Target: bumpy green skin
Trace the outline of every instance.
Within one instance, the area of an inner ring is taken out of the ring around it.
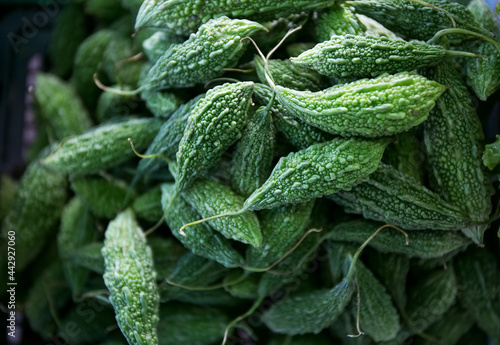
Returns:
[[[82,290],[89,275],[90,271],[73,263],[69,259],[73,251],[83,246],[96,240],[98,232],[94,223],[94,219],[85,205],[79,198],[74,197],[65,207],[62,213],[60,230],[57,237],[58,249],[59,255],[62,260],[62,265],[64,273],[75,298]]]
[[[329,327],[331,335],[335,334],[340,341],[339,344],[342,345],[370,345],[374,344],[373,340],[369,336],[349,337],[347,335],[354,335],[358,333],[356,325],[356,318],[352,316],[351,312],[346,310],[342,313],[334,323]],[[354,298],[351,300],[351,304],[355,303]],[[325,344],[330,344],[331,340],[328,339],[328,342]]]
[[[290,58],[293,63],[311,68],[326,76],[347,77],[373,77],[385,73],[394,73],[414,70],[435,64],[442,60],[446,54],[446,50],[441,46],[414,40],[409,42],[399,39],[390,39],[386,37],[377,38],[368,36],[347,34],[342,36],[333,36],[328,40],[319,44],[295,58]]]
[[[387,139],[372,140],[336,138],[328,142],[313,145],[308,148],[289,155],[280,159],[267,181],[245,201],[244,208],[251,210],[270,208],[280,205],[303,202],[325,195],[336,193],[340,190],[348,190],[360,183],[368,180],[368,176],[376,170],[388,141]]]
[[[275,84],[281,85],[285,85],[290,88],[296,90],[303,91],[307,90],[312,91],[318,91],[328,86],[324,77],[312,69],[307,67],[292,63],[292,61],[288,60],[270,59],[268,62],[270,72]],[[265,75],[265,65],[264,61],[260,56],[256,56],[254,60],[257,74],[261,83],[268,85]]]
[[[414,73],[402,72],[392,75],[383,74],[373,79],[361,79],[351,83],[338,85],[321,92],[296,91],[280,86],[276,86],[277,100],[294,116],[329,133],[347,136],[356,136],[373,137],[390,135],[408,130],[426,120],[437,99],[445,90],[444,86]]]
[[[322,0],[310,0],[288,1],[266,0],[251,1],[249,0],[224,2],[220,1],[188,0],[173,1],[169,0],[165,1],[147,0],[143,2],[138,14],[135,25],[136,29],[143,27],[153,26],[164,28],[178,35],[188,35],[193,32],[202,24],[213,18],[224,16],[239,18],[254,18],[261,21],[267,19],[271,19],[283,17],[287,17],[292,14],[320,9],[332,6],[335,2]]]
[[[96,173],[122,163],[135,156],[127,139],[132,138],[136,149],[140,151],[146,148],[158,131],[162,123],[160,119],[146,119],[131,119],[116,123],[105,124],[83,134],[70,139],[61,144],[59,148],[42,162],[46,166],[60,172],[72,174],[89,174]]]
[[[256,112],[244,131],[233,152],[233,159],[231,167],[231,187],[240,195],[247,197],[264,183],[268,177],[272,169],[272,161],[274,157],[275,133],[271,115],[264,107],[260,107]]]
[[[143,41],[142,45],[143,51],[151,62],[155,63],[172,45],[181,43],[183,41],[178,36],[170,35],[162,31],[157,31],[148,38]]]
[[[382,161],[387,164],[394,166],[397,170],[406,175],[411,176],[421,183],[424,183],[424,176],[425,150],[420,145],[415,132],[416,131],[410,131],[397,134],[395,137],[395,142],[388,146],[384,153]]]
[[[403,235],[399,232],[391,228],[383,230],[368,244],[378,251],[386,253],[395,253],[404,254],[409,257],[430,258],[438,258],[459,248],[463,248],[472,242],[463,236],[459,232],[434,230],[414,231],[409,234],[409,243],[407,246]],[[331,240],[362,243],[380,227],[385,224],[361,219],[341,223],[333,227],[328,236]]]
[[[471,12],[478,23],[485,29],[493,33],[498,34],[499,28],[497,19],[495,14],[484,0],[471,0],[467,6],[467,7]]]
[[[2,228],[1,239],[7,243],[8,231],[15,231],[16,235],[16,272],[21,272],[40,251],[53,228],[57,223],[67,199],[67,179],[65,175],[59,172],[47,169],[38,162],[30,164],[22,177],[16,194],[11,207],[2,224]]]
[[[15,181],[8,175],[2,174],[0,178],[0,223],[4,219],[12,206],[14,200],[18,190],[19,184]]]
[[[147,244],[143,231],[136,222],[132,210],[128,209],[120,214],[109,224],[105,234],[105,240],[102,254],[105,260],[105,272],[103,276],[106,285],[110,293],[110,301],[114,308],[118,324],[123,334],[131,345],[158,345],[157,324],[159,320],[159,296],[156,281],[156,273],[153,266],[153,258],[151,249]]]
[[[271,109],[273,119],[273,123],[278,131],[282,132],[288,142],[299,149],[304,149],[314,144],[321,143],[333,139],[333,136],[292,116],[289,111],[278,102],[274,102]],[[264,84],[254,84],[254,96],[259,103],[263,106],[267,105],[271,99],[272,89]]]
[[[376,20],[392,31],[397,32],[408,38],[416,39],[426,41],[432,38],[435,33],[443,29],[453,28],[453,24],[450,18],[444,12],[411,1],[389,0],[357,0],[348,2],[355,8],[357,13],[363,14]],[[458,28],[466,29],[488,35],[492,35],[488,31],[481,28],[480,24],[477,23],[472,13],[464,6],[448,0],[427,0],[426,3],[436,6],[448,12],[454,19]],[[464,35],[454,38],[458,44]]]
[[[457,308],[452,308],[438,321],[428,328],[425,333],[436,339],[440,339],[440,344],[447,345],[455,345],[470,329],[474,323],[474,319],[466,312]],[[429,345],[436,344],[436,342],[430,340],[422,337],[418,337],[413,344],[418,345]],[[484,342],[477,342],[482,344]]]
[[[454,259],[454,266],[457,277],[457,283],[459,287],[459,299],[461,303],[475,320],[480,329],[487,333],[497,344],[500,340],[500,330],[498,326],[500,323],[500,311],[496,309],[493,302],[500,290],[499,288],[498,269],[495,257],[486,249],[472,248]]]
[[[87,176],[85,177],[75,178],[71,179],[71,188],[80,199],[87,205],[88,205],[93,214],[99,217],[103,217],[109,219],[113,219],[118,213],[126,208],[132,203],[135,197],[135,193],[132,191],[128,192],[128,189],[126,183],[122,181],[114,179],[108,179],[98,176]],[[127,199],[127,192],[129,196]]]
[[[318,18],[316,21],[315,30],[318,42],[328,41],[332,36],[336,35],[341,36],[349,34],[354,35],[362,35],[365,31],[365,26],[360,21],[350,7],[343,4],[338,4],[330,9],[319,14]]]
[[[179,259],[175,268],[167,278],[169,281],[186,286],[205,286],[214,282],[227,274],[228,270],[225,266],[221,265],[214,261],[196,255],[191,252],[189,252]],[[164,282],[159,286],[161,297],[161,302],[166,302],[190,291]]]
[[[57,330],[56,321],[50,311],[52,310],[58,313],[67,303],[71,296],[71,292],[65,283],[65,279],[60,261],[55,261],[42,271],[36,278],[29,290],[26,304],[25,314],[29,324],[30,328],[42,336],[45,340],[49,340]]]
[[[400,328],[399,316],[397,311],[392,302],[391,297],[388,293],[385,286],[380,283],[369,269],[364,266],[359,260],[356,264],[356,278],[359,285],[360,297],[360,326],[363,332],[377,342],[389,340],[396,336]],[[357,311],[353,309],[355,317]]]
[[[34,95],[39,106],[43,118],[47,120],[54,132],[55,137],[59,140],[71,136],[80,135],[90,128],[92,124],[88,113],[77,94],[71,85],[54,75],[43,73],[38,73],[35,78],[35,91]]]
[[[200,215],[180,196],[174,197],[175,192],[173,184],[162,184],[161,189],[162,194],[161,199],[161,204],[163,209],[165,220],[170,228],[172,233],[185,247],[189,249],[195,254],[214,260],[227,267],[238,267],[244,264],[244,260],[240,254],[234,249],[229,241],[206,224],[203,223],[187,228],[185,237],[177,231],[185,224],[200,219]]]
[[[133,202],[132,207],[137,217],[145,220],[149,222],[155,223],[159,221],[163,215],[163,212],[161,202],[161,190],[160,186],[156,186],[143,194],[137,197]]]
[[[365,218],[377,220],[390,224],[402,227],[409,230],[457,230],[463,228],[469,224],[470,220],[459,208],[446,202],[437,194],[429,190],[411,177],[406,176],[399,172],[392,166],[381,164],[377,171],[370,175],[370,180],[355,187],[349,191],[343,191],[328,197],[345,207],[347,212],[362,214]]]
[[[140,78],[143,62],[139,61],[125,61],[138,53],[134,48],[134,44],[130,36],[120,32],[115,32],[112,39],[105,49],[102,58],[102,67],[111,83],[116,83],[129,86],[133,88],[137,87]]]
[[[214,343],[222,340],[225,328],[230,321],[227,315],[220,310],[212,308],[200,307],[177,303],[165,305],[160,308],[160,321],[158,325],[158,333],[160,341],[159,345],[205,345]]]
[[[309,221],[314,204],[314,199],[308,202],[291,205],[284,205],[271,209],[262,211],[259,215],[263,239],[263,245],[258,248],[249,247],[246,252],[247,264],[253,267],[267,267],[279,259],[291,249],[302,236]]]
[[[226,17],[222,17],[210,21],[200,27],[197,33],[193,35],[185,42],[171,46],[156,62],[151,68],[145,78],[140,83],[146,89],[155,90],[176,87],[187,87],[199,83],[203,83],[220,75],[223,68],[233,67],[244,52],[249,40],[241,41],[242,38],[252,35],[256,31],[264,29],[263,25],[247,20],[232,20]]]
[[[402,312],[405,308],[407,300],[406,291],[406,286],[407,278],[410,268],[410,260],[408,256],[400,254],[391,254],[375,252],[370,252],[366,262],[368,262],[372,271],[384,286],[388,288],[396,307]]]
[[[386,28],[381,24],[375,20],[364,15],[356,13],[356,16],[362,24],[366,28],[365,35],[375,37],[383,37],[381,36],[387,37],[391,39],[395,39],[400,37],[390,30]]]
[[[204,218],[213,216],[229,212],[235,212],[243,209],[244,198],[238,195],[229,188],[215,181],[206,179],[199,179],[193,183],[191,187],[181,194],[187,202]],[[208,222],[211,227],[227,238],[249,244],[255,247],[260,247],[262,243],[262,235],[258,219],[253,212],[246,212],[241,215],[233,217],[224,217],[212,220]]]
[[[96,107],[98,96],[101,91],[95,84],[93,80],[93,75],[101,70],[102,66],[102,58],[105,48],[112,40],[114,33],[110,30],[101,30],[86,38],[80,45],[76,53],[73,72],[71,79],[71,82],[80,96],[85,105],[89,111],[93,111]]]
[[[192,111],[198,102],[205,95],[203,94],[197,96],[185,104],[180,106],[170,117],[168,120],[163,123],[160,129],[150,145],[144,155],[161,155],[175,162],[177,152],[186,127],[188,123],[188,119]],[[166,163],[162,158],[151,158],[149,159],[141,159],[137,169],[137,176],[141,176],[158,169]]]
[[[482,157],[483,163],[488,169],[493,170],[500,162],[500,135],[497,135],[496,138],[495,142],[492,143],[485,146],[485,149]]]
[[[49,47],[49,56],[52,66],[51,71],[55,74],[61,77],[67,76],[71,71],[73,67],[74,58],[79,45],[87,37],[88,33],[86,19],[82,9],[79,5],[71,3],[64,7],[60,12],[57,17],[53,31]]]
[[[466,65],[467,83],[481,100],[485,100],[500,88],[500,52],[489,42],[479,42],[477,46],[473,48],[473,52],[485,58],[487,60],[477,59],[466,59]],[[496,38],[496,42],[500,44],[500,38]]]
[[[250,82],[225,83],[208,91],[205,97],[198,102],[189,117],[177,154],[178,172],[176,178],[176,188],[180,191],[187,187],[205,170],[213,166],[221,157],[225,150],[240,138],[248,120],[248,112],[251,102],[251,98],[254,83]]]
[[[273,332],[292,335],[308,333],[318,333],[325,328],[332,324],[341,313],[349,302],[355,289],[354,281],[345,278],[332,289],[320,289],[290,297],[285,298],[276,303],[267,311],[262,316],[262,320]]]
[[[432,110],[430,115],[424,126],[424,140],[430,167],[430,174],[431,186],[447,201],[457,206],[475,222],[485,222],[488,218],[492,207],[490,196],[491,183],[482,163],[481,156],[483,149],[482,141],[484,137],[481,125],[476,113],[475,107],[471,100],[470,95],[459,74],[448,62],[437,66],[427,72],[430,78],[450,87],[437,102],[436,108]],[[473,226],[463,232],[477,243],[482,243],[485,226]]]

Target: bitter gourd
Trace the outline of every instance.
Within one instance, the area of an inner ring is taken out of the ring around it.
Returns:
[[[492,143],[485,146],[485,149],[482,158],[483,163],[488,169],[493,170],[500,162],[500,135],[497,135],[496,138],[495,142]]]
[[[444,92],[445,87],[437,82],[429,80],[419,75],[407,72],[402,72],[392,75],[383,74],[373,79],[362,79],[351,83],[338,85],[320,92],[298,91],[276,85],[277,100],[294,116],[313,126],[317,127],[329,133],[347,136],[358,136],[373,137],[389,135],[405,131],[421,123],[426,120],[430,110],[434,107],[436,99]]]
[[[182,190],[190,185],[199,174],[214,165],[220,158],[226,149],[239,139],[248,121],[248,111],[251,104],[251,98],[254,83],[250,82],[241,82],[237,83],[227,83],[209,90],[204,98],[200,100],[192,111],[179,146],[177,154],[178,171],[176,178],[176,190]]]
[[[156,62],[151,68],[145,78],[140,83],[144,89],[155,90],[176,87],[187,87],[199,83],[203,83],[218,76],[223,68],[233,67],[241,56],[249,42],[248,40],[241,41],[242,38],[249,36],[255,32],[264,28],[261,24],[246,20],[232,20],[226,17],[221,17],[210,21],[200,27],[197,33],[190,36],[188,40],[182,43],[171,46]]]
[[[41,162],[48,167],[64,173],[75,174],[89,174],[96,173],[103,169],[107,169],[123,162],[130,158],[134,157],[134,153],[131,149],[127,139],[131,137],[137,150],[141,150],[147,147],[158,131],[161,125],[162,121],[158,119],[141,118],[143,119],[131,119],[115,123],[104,124],[93,129],[81,135],[71,138],[60,145],[57,150]]]
[[[318,19],[316,20],[315,31],[317,37],[317,41],[321,42],[329,40],[332,36],[336,35],[340,36],[349,34],[354,35],[361,35],[365,32],[365,28],[351,8],[351,7],[344,4],[336,4],[335,6],[318,14]]]
[[[159,296],[156,281],[156,275],[153,265],[153,258],[151,249],[147,244],[143,231],[137,224],[131,209],[127,209],[110,222],[105,234],[105,240],[102,254],[105,260],[105,272],[103,277],[110,294],[110,301],[114,308],[118,324],[123,334],[131,345],[158,345],[157,325],[159,320]]]
[[[446,202],[437,194],[431,191],[412,178],[404,175],[389,165],[381,164],[377,171],[370,175],[370,180],[354,187],[349,191],[342,191],[328,197],[337,203],[346,207],[346,211],[361,214],[366,218],[381,221],[408,229],[421,230],[431,229],[436,230],[457,230],[470,225],[470,219],[457,207]]]
[[[417,138],[416,134],[417,131],[410,130],[410,131],[397,134],[395,137],[395,142],[388,146],[385,151],[381,162],[394,166],[397,170],[406,175],[411,176],[421,183],[424,181],[424,166],[426,154],[422,143]]]

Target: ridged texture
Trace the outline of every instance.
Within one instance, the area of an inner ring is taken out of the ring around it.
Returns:
[[[409,230],[424,230],[428,229],[439,230],[458,230],[468,225],[470,221],[466,215],[457,207],[446,202],[437,194],[429,190],[411,177],[406,176],[399,172],[392,166],[381,164],[377,171],[370,175],[370,180],[355,187],[349,191],[342,191],[329,197],[337,203],[345,207],[348,212],[363,214],[365,218],[377,220],[402,227]]]
[[[333,5],[333,1],[317,0],[280,1],[276,0],[262,0],[254,1],[248,0],[224,2],[222,1],[213,1],[207,2],[203,0],[147,0],[143,2],[138,14],[135,25],[136,29],[147,26],[162,27],[179,35],[187,35],[195,31],[202,24],[210,19],[222,16],[226,16],[240,18],[252,18],[260,20],[280,18],[305,11],[309,11],[328,7]]]
[[[98,233],[97,228],[94,223],[94,219],[87,208],[81,200],[75,197],[66,205],[62,213],[60,230],[57,237],[58,249],[59,255],[62,260],[62,266],[64,273],[72,291],[74,297],[81,293],[90,272],[89,270],[71,262],[70,258],[73,251],[90,243],[96,239]]]
[[[181,194],[188,203],[204,218],[213,216],[229,212],[235,212],[243,209],[244,198],[238,195],[229,188],[215,181],[206,179],[199,179],[193,183],[191,187]],[[242,242],[257,247],[261,246],[262,242],[262,235],[258,219],[253,212],[246,212],[238,216],[226,217],[211,220],[207,223],[214,229],[227,238]]]
[[[453,28],[453,24],[450,18],[442,11],[410,1],[392,0],[360,0],[348,2],[355,8],[358,13],[363,14],[376,20],[392,31],[400,33],[406,37],[426,41],[432,38],[435,33],[443,29]],[[465,6],[448,0],[427,0],[426,2],[447,11],[454,19],[458,28],[463,28],[487,35],[490,34],[487,30],[482,29],[480,24],[477,23],[473,15]],[[453,38],[459,43],[461,39],[468,36],[463,35]]]
[[[328,86],[325,78],[311,68],[292,63],[292,61],[288,60],[270,59],[268,62],[270,73],[276,85],[285,85],[289,88],[296,90],[303,91],[307,90],[312,91],[318,91]],[[266,73],[264,60],[260,56],[256,56],[254,59],[257,74],[261,83],[268,85],[268,83],[264,73]]]
[[[314,199],[308,202],[291,205],[284,205],[271,209],[262,211],[259,215],[263,239],[262,246],[258,248],[248,247],[246,254],[248,265],[255,267],[266,267],[272,264],[279,259],[291,249],[303,235],[310,218],[314,203]]]
[[[55,75],[44,73],[37,73],[35,81],[34,95],[40,110],[42,116],[49,124],[54,133],[55,138],[59,140],[72,136],[79,135],[83,133],[90,128],[92,124],[88,113],[73,87]]]
[[[264,27],[256,22],[245,20],[232,20],[226,17],[222,17],[210,21],[200,27],[197,33],[190,36],[188,40],[182,43],[171,46],[157,61],[151,68],[145,78],[140,83],[146,89],[155,90],[174,87],[187,87],[199,83],[203,83],[220,75],[223,68],[233,67],[244,52],[244,48],[249,44],[249,40],[241,41],[242,38],[252,35],[256,31],[264,29]]]
[[[329,133],[347,136],[358,136],[373,137],[390,135],[407,130],[421,123],[427,119],[429,112],[434,106],[436,100],[445,90],[444,86],[419,75],[406,72],[402,72],[394,75],[383,74],[373,79],[362,79],[351,83],[338,85],[320,92],[296,91],[276,85],[277,100],[294,116]]]
[[[273,332],[293,335],[297,334],[312,333],[318,333],[325,328],[332,324],[341,313],[349,302],[355,289],[354,282],[345,278],[332,289],[320,289],[285,298],[276,303],[267,311],[262,316],[262,320]]]
[[[151,62],[155,63],[172,45],[182,43],[182,39],[173,35],[171,35],[162,31],[157,31],[149,37],[143,41],[142,45],[143,51]]]
[[[160,321],[158,325],[158,333],[160,341],[159,345],[208,345],[222,340],[225,328],[230,321],[229,317],[225,313],[218,309],[193,306],[185,304],[170,304],[164,305],[160,308]]]
[[[176,94],[169,92],[164,91],[160,91],[146,90],[141,93],[141,98],[145,101],[147,109],[156,117],[169,118],[174,111],[178,109],[182,102]]]
[[[186,127],[188,123],[188,119],[192,111],[200,99],[204,97],[204,94],[197,96],[183,105],[179,106],[177,110],[170,116],[168,120],[163,123],[160,129],[144,154],[145,155],[161,155],[175,162],[177,152]],[[140,160],[136,173],[139,177],[155,170],[166,164],[165,160],[161,158],[149,158]]]
[[[134,157],[134,153],[131,149],[127,139],[132,138],[136,149],[140,151],[146,148],[153,139],[161,125],[161,120],[144,118],[126,120],[121,122],[102,125],[79,136],[74,137],[61,144],[56,151],[41,162],[52,169],[65,173],[76,174],[89,174],[96,173],[114,166]]]
[[[486,249],[472,248],[454,259],[454,265],[457,278],[457,283],[459,287],[459,300],[476,322],[479,328],[488,334],[495,344],[500,343],[500,330],[498,326],[500,323],[500,311],[495,306],[493,300],[497,298],[500,291],[500,281],[498,277],[498,269],[495,257]]]
[[[271,108],[271,112],[273,119],[273,123],[277,130],[283,134],[288,142],[298,149],[304,149],[314,144],[321,143],[333,139],[332,135],[323,131],[300,120],[291,115],[290,112],[279,103],[275,101]],[[259,103],[263,106],[267,105],[271,99],[272,89],[264,84],[255,84],[254,89],[254,96]]]
[[[185,247],[189,249],[195,254],[214,260],[227,267],[237,267],[244,264],[244,260],[238,252],[234,250],[230,242],[220,234],[214,231],[210,226],[205,223],[198,224],[187,228],[185,231],[185,236],[177,232],[183,225],[200,219],[200,215],[179,195],[173,199],[175,192],[173,184],[163,184],[161,187],[162,194],[161,201],[165,219],[172,233]]]
[[[245,201],[244,208],[252,210],[270,208],[280,205],[303,202],[325,195],[332,194],[341,190],[348,190],[359,183],[367,181],[369,175],[377,169],[384,150],[388,143],[387,139],[371,140],[365,140],[354,138],[349,139],[337,138],[325,143],[313,145],[308,148],[281,158],[266,182],[250,196]]]
[[[463,248],[472,243],[459,232],[434,230],[412,231],[409,235],[409,244],[407,245],[403,235],[394,229],[388,228],[379,233],[368,245],[374,248],[378,251],[386,253],[395,253],[404,254],[409,257],[430,258],[439,258],[459,248]],[[362,243],[367,239],[380,227],[385,224],[362,219],[358,219],[341,223],[333,227],[328,236],[331,240]]]
[[[318,42],[328,41],[332,36],[336,35],[341,36],[349,34],[354,35],[362,35],[365,31],[365,26],[361,23],[356,15],[349,6],[342,4],[338,4],[333,7],[320,13],[316,21],[315,30]]]
[[[113,30],[100,30],[85,39],[80,45],[76,53],[73,72],[71,79],[71,82],[77,92],[80,96],[83,102],[89,111],[93,111],[97,104],[97,98],[101,91],[95,84],[93,80],[93,75],[102,69],[102,58],[104,50],[113,38]]]
[[[293,63],[311,68],[322,74],[327,76],[350,77],[373,77],[385,73],[395,73],[405,71],[410,71],[438,63],[446,55],[446,51],[443,47],[415,40],[408,42],[401,39],[390,39],[386,37],[377,38],[368,36],[347,34],[342,36],[333,36],[328,40],[318,44],[313,48],[294,58],[290,58]]]
[[[104,178],[100,176],[88,176],[71,179],[71,188],[75,193],[90,209],[95,216],[113,219],[116,214],[123,210],[133,202],[136,194],[132,191],[128,191],[127,184],[123,181],[110,178]]]
[[[364,333],[377,342],[389,340],[396,336],[400,328],[399,316],[397,311],[392,302],[391,297],[388,293],[385,286],[380,283],[369,269],[364,266],[359,260],[356,264],[356,278],[359,285],[360,297],[360,312],[359,316],[360,322],[360,327]],[[354,317],[356,316],[356,311],[353,307]]]
[[[21,180],[11,207],[2,224],[1,239],[7,243],[7,235],[9,231],[16,231],[16,251],[15,255],[16,261],[16,272],[22,272],[34,257],[39,253],[54,227],[57,223],[67,199],[67,179],[65,175],[59,172],[47,169],[38,162],[34,162],[28,166]]]
[[[264,183],[268,177],[272,169],[272,162],[274,157],[275,133],[270,111],[267,111],[264,107],[260,107],[256,112],[245,129],[233,152],[233,158],[231,166],[231,185],[234,191],[243,196],[247,197]]]
[[[109,224],[105,234],[105,240],[102,254],[105,260],[105,272],[103,276],[106,285],[110,293],[110,301],[115,311],[116,319],[121,330],[130,345],[158,345],[157,325],[159,320],[159,297],[151,249],[147,244],[143,231],[137,224],[132,211],[128,209],[120,214]]]
[[[476,223],[487,221],[492,208],[490,194],[491,183],[482,163],[481,157],[484,147],[482,142],[484,138],[483,131],[470,95],[459,74],[449,63],[443,63],[428,71],[428,77],[450,87],[437,102],[437,106],[431,113],[428,119],[424,124],[424,141],[430,166],[430,176],[431,186],[447,201],[457,206]],[[464,232],[477,243],[482,243],[485,226],[473,226]]]
[[[497,135],[496,138],[495,142],[492,143],[485,146],[485,149],[482,157],[483,163],[488,169],[493,170],[500,162],[500,135]]]
[[[209,90],[204,98],[200,100],[192,111],[179,146],[177,154],[178,172],[176,178],[176,190],[182,190],[187,187],[205,170],[212,167],[221,157],[224,152],[228,148],[242,136],[242,132],[248,123],[248,113],[254,84],[250,82],[241,82],[237,83],[228,83]]]
[[[55,22],[49,47],[49,56],[52,67],[51,71],[55,74],[61,77],[67,76],[72,71],[75,55],[79,45],[85,38],[88,34],[88,30],[85,15],[80,5],[72,3],[61,9]]]

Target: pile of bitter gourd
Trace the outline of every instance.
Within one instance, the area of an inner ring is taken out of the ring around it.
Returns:
[[[447,0],[229,0],[71,0],[59,14],[48,51],[47,72],[39,72],[31,88],[39,134],[29,153],[29,163],[19,182],[2,175],[0,198],[0,219],[2,226],[2,273],[7,265],[7,246],[15,249],[15,269],[1,275],[2,286],[15,280],[17,327],[29,343],[118,345],[305,344],[500,344],[500,263],[497,214],[500,141],[498,134],[498,107],[485,125],[500,84],[500,34],[497,15],[481,0],[455,2]]]

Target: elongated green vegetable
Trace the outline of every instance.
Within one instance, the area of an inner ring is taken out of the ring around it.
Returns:
[[[449,88],[437,102],[437,106],[431,113],[424,125],[424,140],[427,151],[427,158],[432,166],[430,173],[432,187],[442,195],[445,200],[456,205],[476,223],[486,222],[492,207],[490,197],[491,183],[482,163],[480,154],[484,151],[482,141],[484,137],[481,125],[467,89],[461,79],[459,74],[448,62],[437,66],[428,72],[430,78],[449,86]],[[478,244],[483,243],[483,234],[487,226],[480,224],[466,228],[463,232]]]
[[[48,167],[64,173],[77,174],[90,174],[95,173],[121,163],[134,156],[134,154],[127,139],[131,137],[137,150],[142,150],[151,142],[161,126],[161,121],[157,119],[145,119],[132,119],[116,123],[112,123],[99,126],[90,131],[66,141],[59,146],[57,150],[41,162]]]
[[[129,343],[136,345],[158,345],[157,325],[159,320],[159,296],[156,281],[156,274],[154,270],[152,252],[141,229],[136,222],[132,210],[128,209],[120,214],[109,224],[105,234],[106,237],[102,251],[106,269],[103,277],[110,294],[110,301],[114,309],[119,327]]]
[[[354,35],[362,35],[366,29],[352,10],[351,7],[343,4],[338,4],[333,7],[320,13],[316,22],[315,30],[318,42],[328,41],[332,36],[336,35],[340,36],[349,34]]]
[[[293,63],[311,68],[326,76],[351,77],[371,77],[386,73],[395,73],[405,71],[410,71],[436,64],[442,60],[447,55],[464,55],[474,57],[473,53],[450,51],[438,45],[433,45],[420,41],[413,40],[408,42],[401,39],[392,39],[385,37],[376,38],[369,36],[348,34],[341,36],[333,36],[328,40],[319,44],[295,58],[290,58]]]
[[[232,20],[226,17],[221,17],[212,20],[201,26],[195,35],[191,35],[189,39],[183,43],[171,46],[156,62],[151,68],[146,77],[140,82],[143,88],[153,90],[175,87],[184,87],[191,86],[197,83],[203,83],[218,76],[223,68],[233,67],[241,56],[249,42],[248,40],[241,41],[242,38],[249,36],[255,32],[264,28],[261,24],[246,20]]]
[[[445,90],[444,86],[413,73],[402,72],[394,75],[383,74],[374,79],[362,79],[348,84],[338,85],[320,92],[295,91],[281,86],[276,86],[277,100],[294,116],[311,125],[333,134],[339,134],[345,136],[360,136],[373,137],[389,135],[405,131],[427,119],[429,112],[435,105],[435,101]]]
[[[347,211],[362,214],[366,218],[382,221],[408,229],[421,230],[429,229],[438,230],[457,230],[468,226],[471,221],[458,207],[450,204],[412,178],[404,175],[391,166],[381,164],[376,172],[371,175],[369,181],[354,187],[349,191],[342,191],[329,197],[339,204],[345,206]]]
[[[269,1],[265,0],[251,1],[247,0],[239,1],[221,2],[213,1],[208,3],[202,0],[164,0],[160,1],[154,0],[147,0],[143,2],[138,14],[135,25],[136,29],[149,26],[153,26],[167,29],[178,35],[188,35],[193,32],[202,24],[212,18],[227,16],[238,18],[272,19],[282,17],[286,17],[292,14],[328,7],[333,5],[332,1],[318,0],[280,1],[275,0]]]
[[[488,169],[493,170],[500,162],[500,135],[497,135],[496,138],[495,142],[492,143],[485,146],[485,149],[482,157],[483,163]]]
[[[189,186],[200,173],[214,165],[220,158],[226,149],[242,136],[242,132],[248,121],[248,111],[254,84],[250,82],[241,82],[237,83],[228,83],[209,90],[204,98],[197,103],[190,116],[177,152],[178,172],[176,178],[176,189],[180,191]]]

